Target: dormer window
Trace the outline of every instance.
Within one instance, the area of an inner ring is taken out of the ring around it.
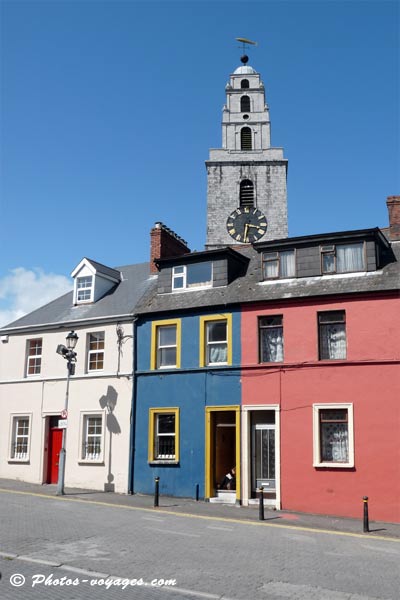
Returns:
[[[345,273],[361,271],[365,270],[364,257],[364,246],[363,242],[346,244],[321,246],[321,269],[323,274]]]
[[[116,287],[121,281],[121,273],[118,271],[87,258],[83,258],[71,274],[74,279],[74,290],[73,301],[75,305],[80,304],[99,301],[102,297],[111,292],[112,288]]]
[[[86,276],[82,277],[78,277],[76,281],[76,303],[84,302],[88,302],[92,301],[93,295],[93,276]]]
[[[201,262],[187,265],[184,265],[173,267],[172,272],[172,290],[177,291],[187,289],[192,289],[204,287],[211,287],[212,283],[212,262]]]
[[[264,252],[262,257],[263,267],[263,276],[264,280],[271,279],[288,278],[296,276],[295,257],[295,250],[284,250],[286,251]]]

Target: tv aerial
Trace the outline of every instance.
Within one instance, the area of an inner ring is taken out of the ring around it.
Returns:
[[[240,60],[243,64],[247,63],[249,59],[247,55],[246,54],[246,46],[257,46],[257,42],[250,40],[246,38],[239,37],[235,39],[242,44],[242,46],[243,54]]]

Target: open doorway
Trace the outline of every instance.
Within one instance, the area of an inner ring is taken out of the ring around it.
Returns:
[[[226,474],[231,473],[235,468],[235,481],[228,487],[229,491],[236,492],[236,501],[240,500],[240,408],[235,406],[229,406],[225,407],[206,407],[206,497],[209,498],[215,496],[225,478]]]

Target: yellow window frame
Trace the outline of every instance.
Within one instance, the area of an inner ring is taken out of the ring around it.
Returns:
[[[157,345],[158,330],[160,327],[167,326],[176,326],[176,366],[164,367],[167,368],[180,368],[181,364],[181,319],[170,319],[168,320],[160,320],[152,322],[151,337],[151,349],[150,370],[160,370],[157,366],[157,359],[158,343]]]
[[[156,461],[162,463],[179,462],[180,450],[180,432],[179,411],[179,407],[166,408],[149,408],[149,423],[148,446],[148,462],[154,462]],[[175,458],[169,460],[155,458],[155,423],[158,414],[175,414]]]
[[[199,349],[199,366],[202,367],[208,366],[206,364],[206,326],[209,322],[226,320],[227,324],[227,363],[221,363],[221,366],[226,365],[232,365],[232,314],[223,313],[225,314],[202,316],[200,318],[200,334],[199,338],[200,342]]]

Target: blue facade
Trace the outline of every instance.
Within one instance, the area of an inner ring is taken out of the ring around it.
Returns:
[[[138,322],[137,331],[137,346],[136,399],[134,470],[134,492],[151,494],[154,490],[154,477],[160,477],[160,492],[171,496],[194,497],[198,484],[200,497],[205,496],[205,471],[206,407],[239,405],[241,400],[240,369],[240,312],[236,310],[223,313],[232,315],[231,344],[232,348],[232,365],[217,367],[200,367],[200,316],[216,316],[217,312],[173,315],[173,319],[181,319],[181,361],[180,368],[151,370],[151,352],[152,320],[148,319]],[[149,461],[149,429],[150,409],[179,408],[179,460],[177,464],[169,464],[158,461]],[[157,322],[163,321],[157,316]]]

